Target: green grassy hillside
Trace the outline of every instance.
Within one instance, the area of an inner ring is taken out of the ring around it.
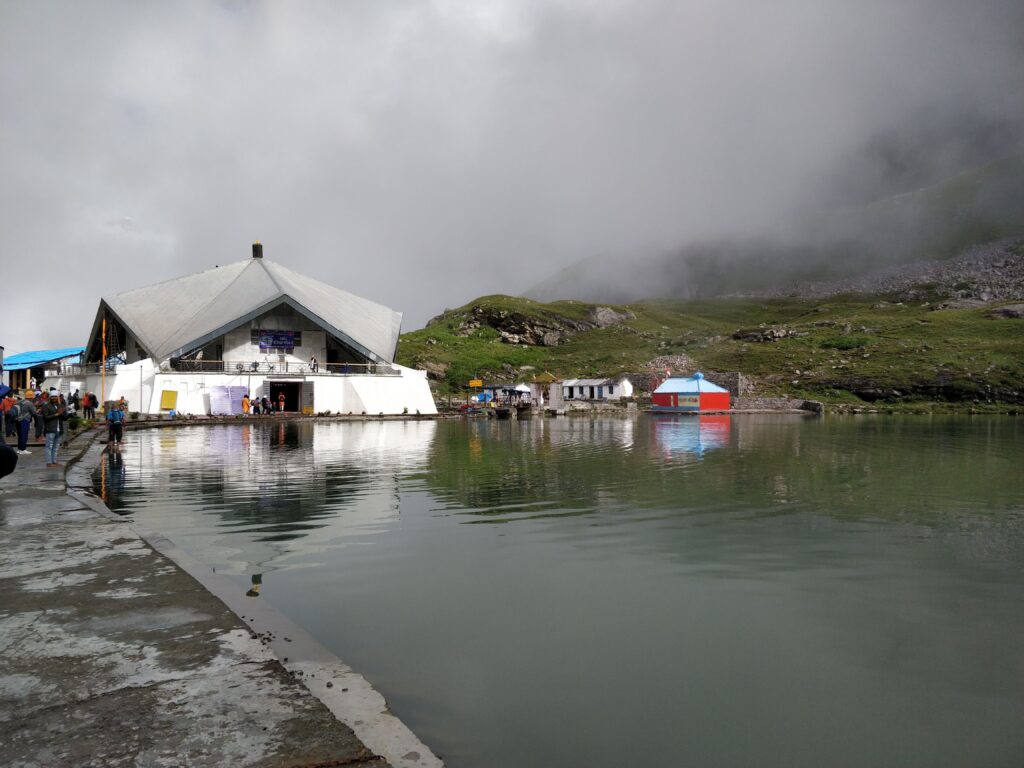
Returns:
[[[991,306],[969,309],[938,309],[935,296],[904,305],[891,296],[848,296],[824,300],[659,300],[607,307],[625,318],[601,328],[594,323],[595,304],[572,301],[545,303],[505,296],[488,296],[444,314],[423,329],[402,335],[397,362],[429,370],[440,393],[462,392],[470,378],[527,381],[533,373],[546,370],[563,377],[637,372],[657,356],[687,354],[703,370],[740,371],[752,378],[762,395],[786,394],[838,403],[858,404],[867,402],[916,407],[935,402],[975,408],[1010,407],[1024,403],[1024,320],[994,316]],[[752,340],[771,328],[785,336],[773,342]],[[552,334],[550,347],[536,341],[545,332]],[[527,343],[509,343],[508,339],[526,339]]]

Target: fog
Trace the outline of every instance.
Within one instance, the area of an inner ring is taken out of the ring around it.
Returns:
[[[519,293],[580,259],[608,253],[625,262],[702,241],[796,234],[820,213],[925,185],[977,163],[1018,151],[1024,117],[1024,4],[1013,0],[881,0],[744,2],[681,0],[272,2],[0,2],[0,246],[4,275],[2,344],[11,352],[84,343],[101,296],[249,257],[250,242],[262,240],[267,258],[405,312],[405,330],[483,293]]]

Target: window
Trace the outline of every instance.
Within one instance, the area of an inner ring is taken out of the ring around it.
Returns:
[[[613,396],[614,392],[614,385],[608,385],[608,394]]]

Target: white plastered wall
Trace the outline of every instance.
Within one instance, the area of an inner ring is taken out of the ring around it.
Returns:
[[[289,380],[312,383],[314,390],[314,411],[341,414],[437,414],[436,407],[428,386],[425,372],[396,366],[401,374],[397,376],[346,375],[309,375]],[[160,414],[161,395],[163,391],[177,391],[177,412],[197,415],[210,413],[210,395],[214,386],[245,386],[253,396],[260,397],[270,393],[264,392],[265,374],[210,374],[161,372],[147,359],[139,363],[120,366],[106,377],[106,400],[115,400],[123,396],[128,400],[130,410],[154,414]],[[100,375],[92,374],[85,378],[85,389],[101,394]],[[140,398],[145,404],[140,407]]]

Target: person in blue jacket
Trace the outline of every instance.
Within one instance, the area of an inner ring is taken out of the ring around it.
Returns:
[[[119,448],[123,440],[123,426],[125,418],[125,414],[123,409],[119,403],[112,403],[107,413],[108,431],[108,445],[112,445]]]

